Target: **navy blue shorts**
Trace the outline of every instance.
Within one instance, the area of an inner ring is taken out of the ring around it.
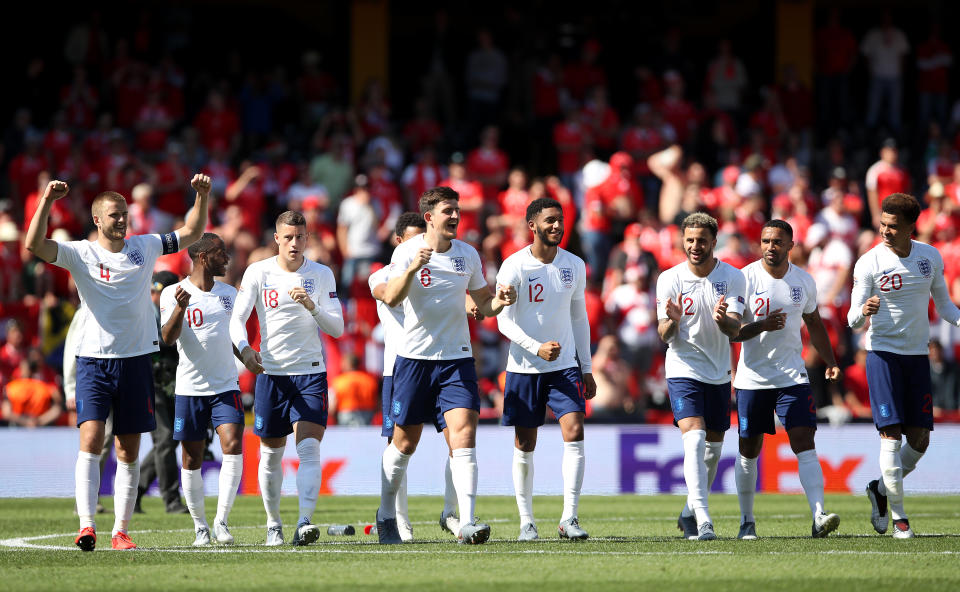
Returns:
[[[287,376],[261,374],[257,375],[255,391],[254,411],[255,419],[254,432],[258,437],[274,438],[286,436],[293,432],[293,424],[299,421],[307,421],[326,427],[328,412],[327,379],[325,373]]]
[[[547,404],[557,419],[570,412],[585,412],[585,393],[582,376],[579,368],[574,367],[542,374],[506,373],[502,425],[532,428],[544,425]]]
[[[212,422],[215,429],[223,424],[235,424],[244,425],[244,417],[242,401],[238,389],[214,395],[206,396],[195,396],[175,395],[175,411],[173,439],[179,441],[201,441],[206,439],[208,424]]]
[[[932,393],[929,359],[927,355],[904,355],[881,351],[867,351],[866,369],[872,415],[875,425],[879,428],[899,424],[933,430]]]
[[[475,361],[472,357],[452,360],[426,360],[410,359],[398,356],[394,368],[390,415],[394,424],[403,426],[433,423],[439,432],[446,427],[442,414],[456,408],[465,408],[479,411],[480,407]]]
[[[675,425],[682,419],[690,417],[703,417],[707,430],[723,432],[730,428],[730,382],[716,385],[685,378],[671,378],[667,380],[668,391],[674,415]]]
[[[150,432],[157,428],[154,413],[154,386],[151,353],[128,358],[102,358],[76,357],[76,392],[77,426],[89,420],[105,421],[112,410],[114,414],[113,429],[115,435],[120,435]]]
[[[392,394],[392,388],[393,380],[392,376],[384,376],[383,379],[381,395],[382,407],[382,425],[381,434],[383,437],[392,438],[393,434],[393,428],[394,424],[390,414]]]
[[[816,407],[810,384],[797,384],[788,387],[765,389],[736,389],[739,424],[739,436],[745,438],[776,433],[776,427],[773,419],[774,411],[787,431],[795,427],[811,427],[816,429]]]

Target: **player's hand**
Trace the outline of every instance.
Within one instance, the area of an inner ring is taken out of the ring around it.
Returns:
[[[718,323],[723,322],[726,317],[728,305],[725,300],[725,295],[721,295],[714,308],[713,315],[714,320]]]
[[[428,263],[432,255],[433,249],[428,247],[425,247],[418,250],[417,254],[415,255],[408,268],[409,272],[415,272]]]
[[[241,354],[240,358],[245,367],[254,374],[260,374],[264,372],[264,368],[262,364],[261,354],[248,345]]]
[[[841,379],[842,375],[842,371],[838,366],[834,365],[835,366],[829,366],[826,368],[825,375],[826,380],[833,382],[837,382]]]
[[[303,287],[296,287],[289,290],[288,294],[294,301],[303,306],[307,310],[312,312],[316,306]]]
[[[193,189],[199,194],[204,197],[209,197],[211,189],[211,180],[209,176],[198,173],[194,175],[190,183]]]
[[[784,328],[787,315],[788,314],[781,311],[783,310],[779,308],[771,312],[770,312],[761,324],[763,331],[776,331]]]
[[[666,308],[665,312],[670,319],[677,323],[679,323],[682,317],[682,294],[678,296],[677,301],[673,301],[672,299],[668,299],[666,303]]]
[[[483,321],[485,318],[476,304],[468,302],[466,308],[466,312],[468,317],[473,319],[477,321]]]
[[[862,312],[864,316],[871,316],[878,312],[880,303],[880,299],[878,295],[874,295],[867,299],[862,308]]]
[[[555,361],[559,357],[561,350],[561,345],[555,341],[550,341],[542,344],[539,349],[538,356],[547,361]]]
[[[516,302],[517,294],[515,287],[512,285],[503,286],[498,284],[496,287],[496,292],[495,296],[504,306],[508,306]]]
[[[589,400],[595,397],[597,387],[594,379],[591,373],[583,373],[584,387],[584,395],[585,399]]]
[[[65,182],[57,180],[51,180],[47,185],[44,191],[43,198],[53,201],[60,199],[67,195],[69,188],[68,184]]]
[[[175,295],[175,299],[178,307],[182,309],[186,309],[189,304],[191,296],[189,292],[185,290],[180,286],[177,286]]]

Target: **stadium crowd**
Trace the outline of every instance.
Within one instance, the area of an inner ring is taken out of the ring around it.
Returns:
[[[68,181],[71,193],[52,208],[50,227],[59,241],[91,235],[90,201],[106,188],[130,197],[130,234],[165,233],[180,225],[193,198],[185,182],[197,170],[212,178],[209,230],[222,237],[231,258],[224,281],[236,286],[248,265],[276,254],[272,221],[285,209],[303,212],[310,232],[307,256],[334,269],[346,320],[343,338],[323,337],[331,388],[331,423],[378,423],[383,343],[367,277],[390,259],[393,223],[429,187],[448,184],[459,193],[463,215],[458,236],[478,248],[491,284],[502,261],[531,240],[523,215],[529,201],[548,195],[565,206],[565,246],[589,264],[588,307],[598,396],[588,403],[588,421],[672,422],[663,371],[664,347],[656,333],[655,283],[658,273],[684,260],[677,228],[685,214],[705,210],[721,221],[717,256],[739,268],[757,259],[761,226],[771,217],[789,221],[798,239],[790,258],[816,278],[820,309],[845,376],[841,384],[812,383],[823,418],[836,422],[870,418],[861,333],[846,327],[854,261],[875,244],[880,198],[897,191],[915,194],[926,207],[917,224],[919,239],[941,250],[954,303],[960,297],[960,102],[948,94],[953,54],[934,22],[925,36],[909,38],[886,16],[858,40],[833,10],[817,31],[815,88],[804,85],[795,67],[786,65],[775,84],[758,88],[764,73],[748,71],[730,40],[719,40],[715,55],[691,55],[678,28],[667,30],[662,54],[629,72],[609,71],[602,40],[583,38],[574,54],[554,47],[526,53],[495,29],[479,29],[465,63],[454,63],[443,45],[444,19],[436,19],[435,43],[424,64],[413,113],[397,116],[383,81],[370,80],[358,101],[345,99],[345,81],[330,73],[320,52],[306,51],[295,64],[234,65],[220,73],[190,67],[186,46],[141,22],[130,31],[108,30],[96,13],[71,27],[57,64],[25,53],[15,112],[4,114],[0,214],[0,422],[21,426],[70,425],[70,400],[63,397],[63,342],[80,299],[66,270],[41,264],[24,249],[23,235],[50,178]],[[960,336],[931,310],[935,339],[930,346],[936,414],[945,420],[960,420],[960,392],[955,361],[960,354]],[[484,406],[482,419],[498,419],[507,344],[493,319],[470,322]],[[851,75],[861,61],[869,70],[866,109],[852,105]],[[155,271],[189,274],[186,251],[160,258]],[[631,95],[611,96],[612,77],[632,77]],[[252,403],[253,377],[246,371],[240,378],[247,408]],[[810,368],[824,365],[809,346],[804,357]],[[62,81],[50,73],[70,71]],[[916,87],[904,86],[907,71]]]

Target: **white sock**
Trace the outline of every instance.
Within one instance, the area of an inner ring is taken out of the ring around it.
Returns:
[[[77,458],[75,470],[75,495],[80,524],[80,528],[90,527],[95,529],[94,515],[95,516],[100,484],[100,472],[99,467],[100,455],[86,452],[80,451]]]
[[[902,467],[902,476],[904,478],[915,469],[919,460],[925,453],[919,452],[912,448],[908,442],[903,442],[900,452]],[[882,478],[878,484],[878,490],[881,495],[886,495],[886,491]]]
[[[296,445],[299,462],[296,478],[299,502],[299,514],[298,525],[307,522],[311,522],[316,506],[322,481],[322,465],[320,457],[320,441],[314,438],[305,438]]]
[[[582,486],[585,467],[584,440],[573,442],[564,442],[564,448],[562,460],[562,470],[564,498],[561,522],[577,516],[579,499]]]
[[[475,520],[474,516],[478,476],[478,469],[476,453],[476,448],[461,448],[452,450],[451,467],[451,472],[457,495],[459,509],[460,525],[461,529]]]
[[[753,512],[758,470],[757,472],[758,458],[747,458],[738,453],[736,465],[735,466],[735,478],[741,515],[741,525],[747,522],[755,522],[754,512]]]
[[[203,526],[208,526],[205,517],[205,503],[202,473],[201,469],[191,470],[181,467],[181,482],[187,507],[194,522],[195,529],[199,528]]]
[[[282,459],[285,447],[271,448],[261,443],[258,473],[258,481],[267,518],[267,527],[282,526],[279,509],[283,476]]]
[[[224,454],[222,460],[219,478],[218,500],[216,521],[221,521],[226,524],[237,494],[238,488],[242,475],[242,454],[232,455]]]
[[[822,469],[815,449],[810,449],[797,454],[799,479],[806,495],[813,518],[824,511],[824,479]]]
[[[396,518],[396,497],[406,471],[411,455],[403,454],[392,442],[384,449],[381,468],[381,500],[378,517],[382,519]]]
[[[879,460],[884,487],[886,492],[887,500],[891,515],[894,520],[905,518],[903,506],[903,473],[901,453],[901,441],[881,438],[881,443]]]
[[[453,482],[452,473],[450,463],[450,457],[449,454],[446,458],[445,467],[445,478],[444,501],[443,515],[453,514],[457,512],[457,498],[456,489]]]
[[[715,480],[722,449],[723,442],[711,442],[707,441],[705,446],[704,459],[707,469],[707,479],[708,483],[707,490],[709,492]],[[688,517],[694,514],[689,506],[686,502],[681,512],[681,516]]]
[[[535,522],[533,514],[533,485],[534,467],[533,463],[534,451],[526,452],[514,447],[512,467],[512,475],[521,526]]]
[[[683,472],[688,491],[687,505],[695,514],[698,525],[711,521],[707,508],[707,469],[704,458],[706,445],[705,440],[706,434],[705,430],[691,430],[682,435],[684,454]]]
[[[136,499],[140,473],[139,460],[131,463],[125,463],[118,460],[114,486],[115,519],[113,534],[126,531],[133,512]]]
[[[398,519],[410,525],[408,506],[407,489],[407,473],[404,471],[396,496],[396,514]]]

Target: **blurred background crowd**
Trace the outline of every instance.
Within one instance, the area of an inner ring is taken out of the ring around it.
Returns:
[[[197,171],[214,179],[209,229],[222,237],[232,256],[225,282],[237,285],[247,264],[276,254],[272,221],[286,208],[304,212],[310,229],[309,257],[334,269],[347,323],[344,337],[325,341],[334,412],[342,423],[378,423],[382,333],[367,283],[369,273],[390,260],[393,223],[429,186],[450,185],[462,196],[459,237],[479,249],[491,284],[503,259],[530,242],[523,214],[529,200],[548,195],[564,204],[566,230],[563,246],[586,259],[589,274],[588,303],[598,396],[588,404],[588,421],[670,422],[663,367],[664,346],[657,337],[654,289],[659,272],[685,260],[676,227],[686,213],[706,210],[721,222],[716,255],[739,268],[757,259],[760,227],[771,217],[789,221],[796,235],[791,259],[815,276],[821,313],[846,376],[839,385],[826,384],[814,349],[804,351],[824,421],[870,421],[861,333],[846,328],[853,263],[874,244],[881,197],[900,190],[917,196],[924,206],[916,237],[941,249],[953,300],[960,304],[960,116],[953,45],[939,26],[955,10],[948,2],[871,8],[861,3],[761,2],[707,4],[688,1],[657,9],[612,1],[595,15],[565,14],[540,1],[521,8],[495,3],[477,12],[433,2],[406,9],[398,3],[356,0],[351,3],[257,3],[236,7],[214,2],[120,5],[98,11],[77,7],[49,25],[37,7],[30,28],[4,41],[6,95],[0,99],[0,421],[12,425],[70,425],[70,405],[63,395],[63,341],[79,301],[69,273],[31,258],[22,241],[43,187],[51,177],[69,182],[71,193],[52,210],[50,232],[57,241],[94,237],[89,205],[96,193],[109,188],[129,197],[131,233],[166,232],[178,226],[193,200],[188,180]],[[960,336],[930,311],[936,414],[942,420],[959,421],[956,359],[960,353]],[[486,421],[498,420],[507,344],[492,319],[471,323]],[[806,8],[807,51],[794,61],[779,45],[793,25],[783,23],[798,6]],[[383,76],[362,76],[356,62],[378,45],[390,58]],[[191,264],[185,253],[161,258],[156,270],[186,276]],[[252,376],[240,378],[247,405],[252,404]]]

